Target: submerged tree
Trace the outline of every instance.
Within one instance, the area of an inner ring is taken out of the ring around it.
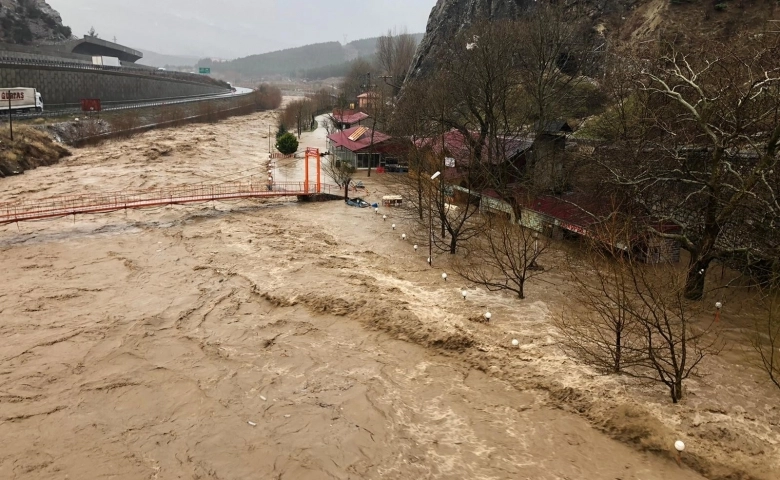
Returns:
[[[349,186],[356,172],[356,168],[352,163],[337,159],[330,157],[325,161],[324,160],[322,167],[325,174],[329,177],[340,187],[344,187],[344,200],[347,201],[348,197]]]
[[[634,199],[634,206],[659,220],[662,225],[677,227],[654,231],[656,235],[676,240],[690,253],[685,294],[687,299],[701,299],[704,294],[706,273],[713,261],[730,262],[743,268],[768,260],[776,240],[764,233],[776,229],[780,221],[780,160],[778,154],[780,139],[780,48],[776,36],[736,37],[730,44],[717,47],[709,44],[700,51],[683,51],[675,45],[666,44],[634,60],[635,69],[624,79],[629,88],[624,88],[618,104],[628,108],[611,118],[625,126],[613,129],[617,135],[597,152],[604,176],[627,197]]]
[[[780,290],[780,279],[776,279],[762,292],[761,311],[757,320],[755,334],[753,338],[753,346],[760,359],[760,364],[766,372],[773,384],[780,388]]]
[[[512,292],[521,299],[525,299],[525,286],[528,281],[546,271],[537,261],[549,247],[549,238],[540,237],[536,231],[519,226],[506,217],[491,215],[485,225],[484,234],[475,238],[468,243],[469,254],[455,264],[455,271],[466,280],[485,287],[490,291],[503,291]]]
[[[642,365],[647,358],[645,350],[645,336],[639,321],[635,318],[636,304],[635,286],[632,279],[635,257],[618,246],[629,245],[633,230],[629,222],[609,221],[599,227],[597,238],[586,237],[584,248],[569,252],[566,264],[573,288],[567,295],[572,304],[571,308],[563,312],[555,319],[555,323],[564,338],[563,349],[601,371],[612,373],[626,373]]]
[[[666,386],[674,404],[683,398],[683,381],[691,376],[697,374],[700,363],[706,356],[718,353],[720,349],[720,338],[713,330],[714,320],[709,320],[702,325],[695,318],[703,312],[686,298],[686,279],[672,267],[668,266],[645,268],[632,268],[631,280],[636,298],[632,313],[633,317],[637,320],[644,334],[646,360],[644,367],[633,371],[634,376],[658,382]]]

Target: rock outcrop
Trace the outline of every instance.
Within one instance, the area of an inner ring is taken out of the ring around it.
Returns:
[[[63,25],[60,14],[55,10],[44,0],[0,0],[0,42],[6,43],[27,45],[41,43],[54,43],[66,40],[71,37],[71,29]]]
[[[534,4],[535,0],[438,0],[429,17],[425,35],[419,45],[407,80],[421,76],[430,69],[439,49],[460,32],[481,19],[493,19],[518,18],[520,14]]]
[[[712,39],[727,41],[742,32],[755,33],[775,30],[780,20],[780,9],[776,8],[777,0],[752,0],[735,4],[719,2],[688,2],[672,0],[568,0],[558,4],[571,11],[572,17],[586,18],[599,35],[604,35],[613,47],[629,46],[654,39],[663,38],[676,43],[689,42],[695,45],[704,46]],[[425,36],[418,47],[407,81],[420,77],[432,69],[440,49],[447,46],[455,35],[482,19],[514,19],[533,11],[534,6],[549,0],[438,0],[430,15]]]

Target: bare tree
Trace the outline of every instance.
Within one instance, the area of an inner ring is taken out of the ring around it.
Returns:
[[[341,85],[341,90],[344,96],[343,103],[346,108],[353,104],[357,107],[357,97],[365,91],[369,83],[368,76],[374,70],[374,66],[369,62],[362,58],[358,58],[353,62],[347,75],[344,79]]]
[[[330,135],[339,131],[340,131],[341,122],[339,119],[339,114],[334,114],[333,113],[326,115],[324,126],[327,135]]]
[[[397,177],[394,183],[396,188],[400,189],[400,193],[407,198],[407,205],[411,206],[417,221],[423,222],[425,215],[425,211],[428,206],[425,196],[428,189],[424,174],[429,171],[428,177],[440,168],[441,160],[434,162],[434,154],[431,148],[431,139],[441,132],[441,127],[430,121],[421,113],[420,105],[424,105],[430,99],[429,90],[432,86],[429,82],[419,81],[406,86],[404,95],[396,107],[390,112],[388,124],[390,134],[397,139],[402,138],[411,140],[407,143],[403,160],[408,168],[409,175]]]
[[[668,264],[647,265],[640,260],[647,257],[644,236],[649,235],[644,227],[646,222],[614,213],[589,229],[588,247],[585,251],[573,252],[568,259],[573,288],[567,295],[574,305],[554,322],[564,337],[564,350],[578,357],[586,363],[604,372],[621,374],[662,384],[667,388],[672,401],[676,403],[683,398],[683,382],[691,376],[697,375],[700,364],[707,356],[717,354],[722,346],[714,317],[703,311],[702,306],[685,298],[686,273]],[[619,205],[612,209],[619,212]]]
[[[316,114],[321,114],[331,110],[335,104],[335,100],[333,94],[328,88],[322,88],[316,92],[312,95],[309,95],[309,98],[313,101],[314,105],[314,109]]]
[[[513,39],[517,44],[513,62],[524,95],[529,99],[528,104],[530,118],[536,122],[538,131],[551,121],[564,118],[571,113],[570,108],[580,94],[576,87],[589,81],[587,75],[593,73],[597,67],[598,45],[594,44],[589,23],[584,20],[585,16],[567,7],[541,2],[533,7],[533,14],[523,17],[516,25],[517,30]]]
[[[564,339],[564,350],[581,359],[587,364],[605,372],[619,374],[643,365],[647,357],[645,350],[645,337],[640,322],[633,316],[636,309],[636,296],[632,279],[635,259],[632,255],[616,245],[629,245],[632,231],[628,222],[608,221],[599,231],[598,240],[589,237],[585,249],[578,249],[569,253],[566,263],[574,289],[566,294],[573,305],[554,320]]]
[[[761,304],[762,312],[756,323],[756,332],[753,338],[753,346],[760,358],[762,367],[767,373],[771,381],[780,389],[780,293],[777,289],[779,282],[775,282],[770,289],[765,290]]]
[[[469,254],[455,262],[455,271],[468,281],[481,285],[492,291],[506,291],[514,293],[521,299],[525,299],[525,284],[546,271],[537,262],[549,246],[549,238],[539,237],[536,232],[518,225],[506,217],[490,215],[487,220],[485,234],[468,243]]]
[[[776,237],[763,235],[775,229],[780,219],[780,157],[777,152],[780,141],[780,49],[777,35],[735,37],[726,45],[708,45],[700,51],[685,51],[673,44],[663,44],[659,50],[649,50],[633,62],[638,66],[632,79],[632,91],[624,91],[623,104],[633,107],[616,118],[634,126],[621,132],[626,136],[597,150],[606,177],[647,214],[657,217],[664,225],[675,224],[679,231],[655,231],[657,235],[679,241],[690,254],[685,295],[688,299],[701,299],[704,294],[706,273],[713,261],[728,262],[744,269],[768,259],[777,248]],[[635,157],[628,161],[627,152]]]
[[[407,203],[413,206],[421,230],[428,230],[432,221],[429,217],[432,213],[438,235],[428,232],[437,250],[453,254],[457,252],[459,244],[479,234],[481,230],[481,221],[479,217],[479,196],[485,185],[485,165],[475,151],[472,135],[465,126],[460,130],[448,130],[445,118],[451,112],[453,96],[446,91],[451,87],[445,76],[421,80],[408,88],[393,117],[393,131],[398,135],[404,135],[413,139],[407,158],[411,175],[396,184],[405,192]],[[430,177],[437,171],[442,175],[434,182],[430,182]],[[445,160],[449,157],[458,159],[455,163],[448,165]]]
[[[330,157],[325,161],[323,163],[323,172],[329,177],[340,187],[344,187],[344,200],[347,201],[349,197],[348,196],[349,186],[353,178],[356,171],[355,167],[351,163]]]
[[[631,273],[636,302],[632,314],[640,324],[644,333],[646,360],[646,365],[632,372],[633,376],[659,382],[668,388],[672,402],[676,403],[683,398],[683,381],[693,375],[698,374],[698,366],[706,356],[718,353],[721,348],[719,335],[713,331],[714,321],[711,316],[703,325],[696,321],[697,314],[703,313],[698,305],[693,304],[685,297],[686,285],[685,275],[668,266],[644,267],[636,264]]]
[[[480,234],[479,197],[489,184],[490,170],[505,157],[502,153],[506,141],[495,141],[504,134],[516,130],[510,119],[511,106],[517,97],[511,65],[512,53],[510,39],[513,31],[511,24],[504,22],[484,22],[457,37],[441,62],[441,69],[434,75],[421,81],[415,88],[426,93],[425,100],[410,109],[399,105],[399,109],[413,110],[415,128],[427,135],[418,142],[430,159],[417,164],[429,167],[428,177],[436,171],[442,172],[436,191],[431,193],[425,181],[417,183],[417,196],[432,206],[437,216],[440,235],[433,239],[438,248],[455,254],[460,243]],[[406,104],[413,100],[407,91],[401,103]],[[479,38],[478,47],[471,46],[475,37]],[[426,174],[419,173],[416,178],[425,180]],[[452,158],[454,163],[447,164],[446,158]],[[457,209],[452,208],[453,202],[457,204]]]
[[[299,138],[303,130],[310,130],[315,121],[314,118],[316,111],[316,107],[314,103],[311,99],[307,99],[297,100],[289,103],[280,114],[280,123],[285,126],[290,125],[295,125],[297,134]]]
[[[412,63],[416,50],[417,45],[413,36],[404,31],[398,35],[389,30],[386,35],[380,37],[377,41],[377,61],[382,72],[393,80],[387,83],[392,86],[392,96],[398,95],[400,89],[400,85],[404,82]]]
[[[520,100],[522,121],[533,125],[530,129],[536,140],[526,163],[510,175],[523,181],[526,189],[560,192],[569,188],[569,176],[571,165],[566,164],[567,156],[562,149],[551,148],[551,142],[539,141],[553,132],[555,126],[563,120],[575,116],[582,108],[588,116],[594,113],[580,107],[586,102],[586,98],[593,89],[591,76],[598,70],[601,61],[598,42],[605,43],[605,39],[594,34],[586,17],[578,8],[549,3],[537,2],[533,7],[533,13],[525,16],[516,23],[516,32],[513,40],[516,46],[513,58],[513,66],[517,76],[518,89],[522,96]],[[496,190],[507,199],[512,195],[498,180]]]

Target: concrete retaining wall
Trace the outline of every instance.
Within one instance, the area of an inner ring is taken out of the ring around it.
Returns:
[[[0,58],[23,59],[30,60],[67,62],[91,65],[93,60],[91,56],[76,54],[65,52],[55,52],[49,47],[41,46],[41,47],[17,45],[0,43]]]
[[[73,68],[16,65],[12,66],[0,66],[0,87],[32,87],[41,92],[44,104],[50,106],[70,104],[77,105],[84,98],[98,98],[105,102],[126,102],[219,93],[227,92],[222,88],[215,85],[151,77],[147,75],[119,72],[88,70]]]

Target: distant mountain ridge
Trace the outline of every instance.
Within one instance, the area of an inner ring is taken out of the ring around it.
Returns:
[[[155,67],[184,66],[193,66],[197,64],[199,60],[199,57],[182,55],[169,55],[156,53],[156,52],[141,50],[144,55],[144,57],[136,63],[144,65]]]
[[[197,63],[197,67],[210,67],[213,73],[231,74],[249,79],[278,76],[293,77],[309,77],[314,74],[318,78],[325,78],[329,76],[337,76],[346,72],[350,62],[358,58],[372,58],[376,53],[376,46],[378,37],[353,41],[345,45],[338,42],[326,42],[245,57],[225,62],[214,62],[208,59],[202,59]],[[417,43],[422,39],[423,33],[413,34]]]

